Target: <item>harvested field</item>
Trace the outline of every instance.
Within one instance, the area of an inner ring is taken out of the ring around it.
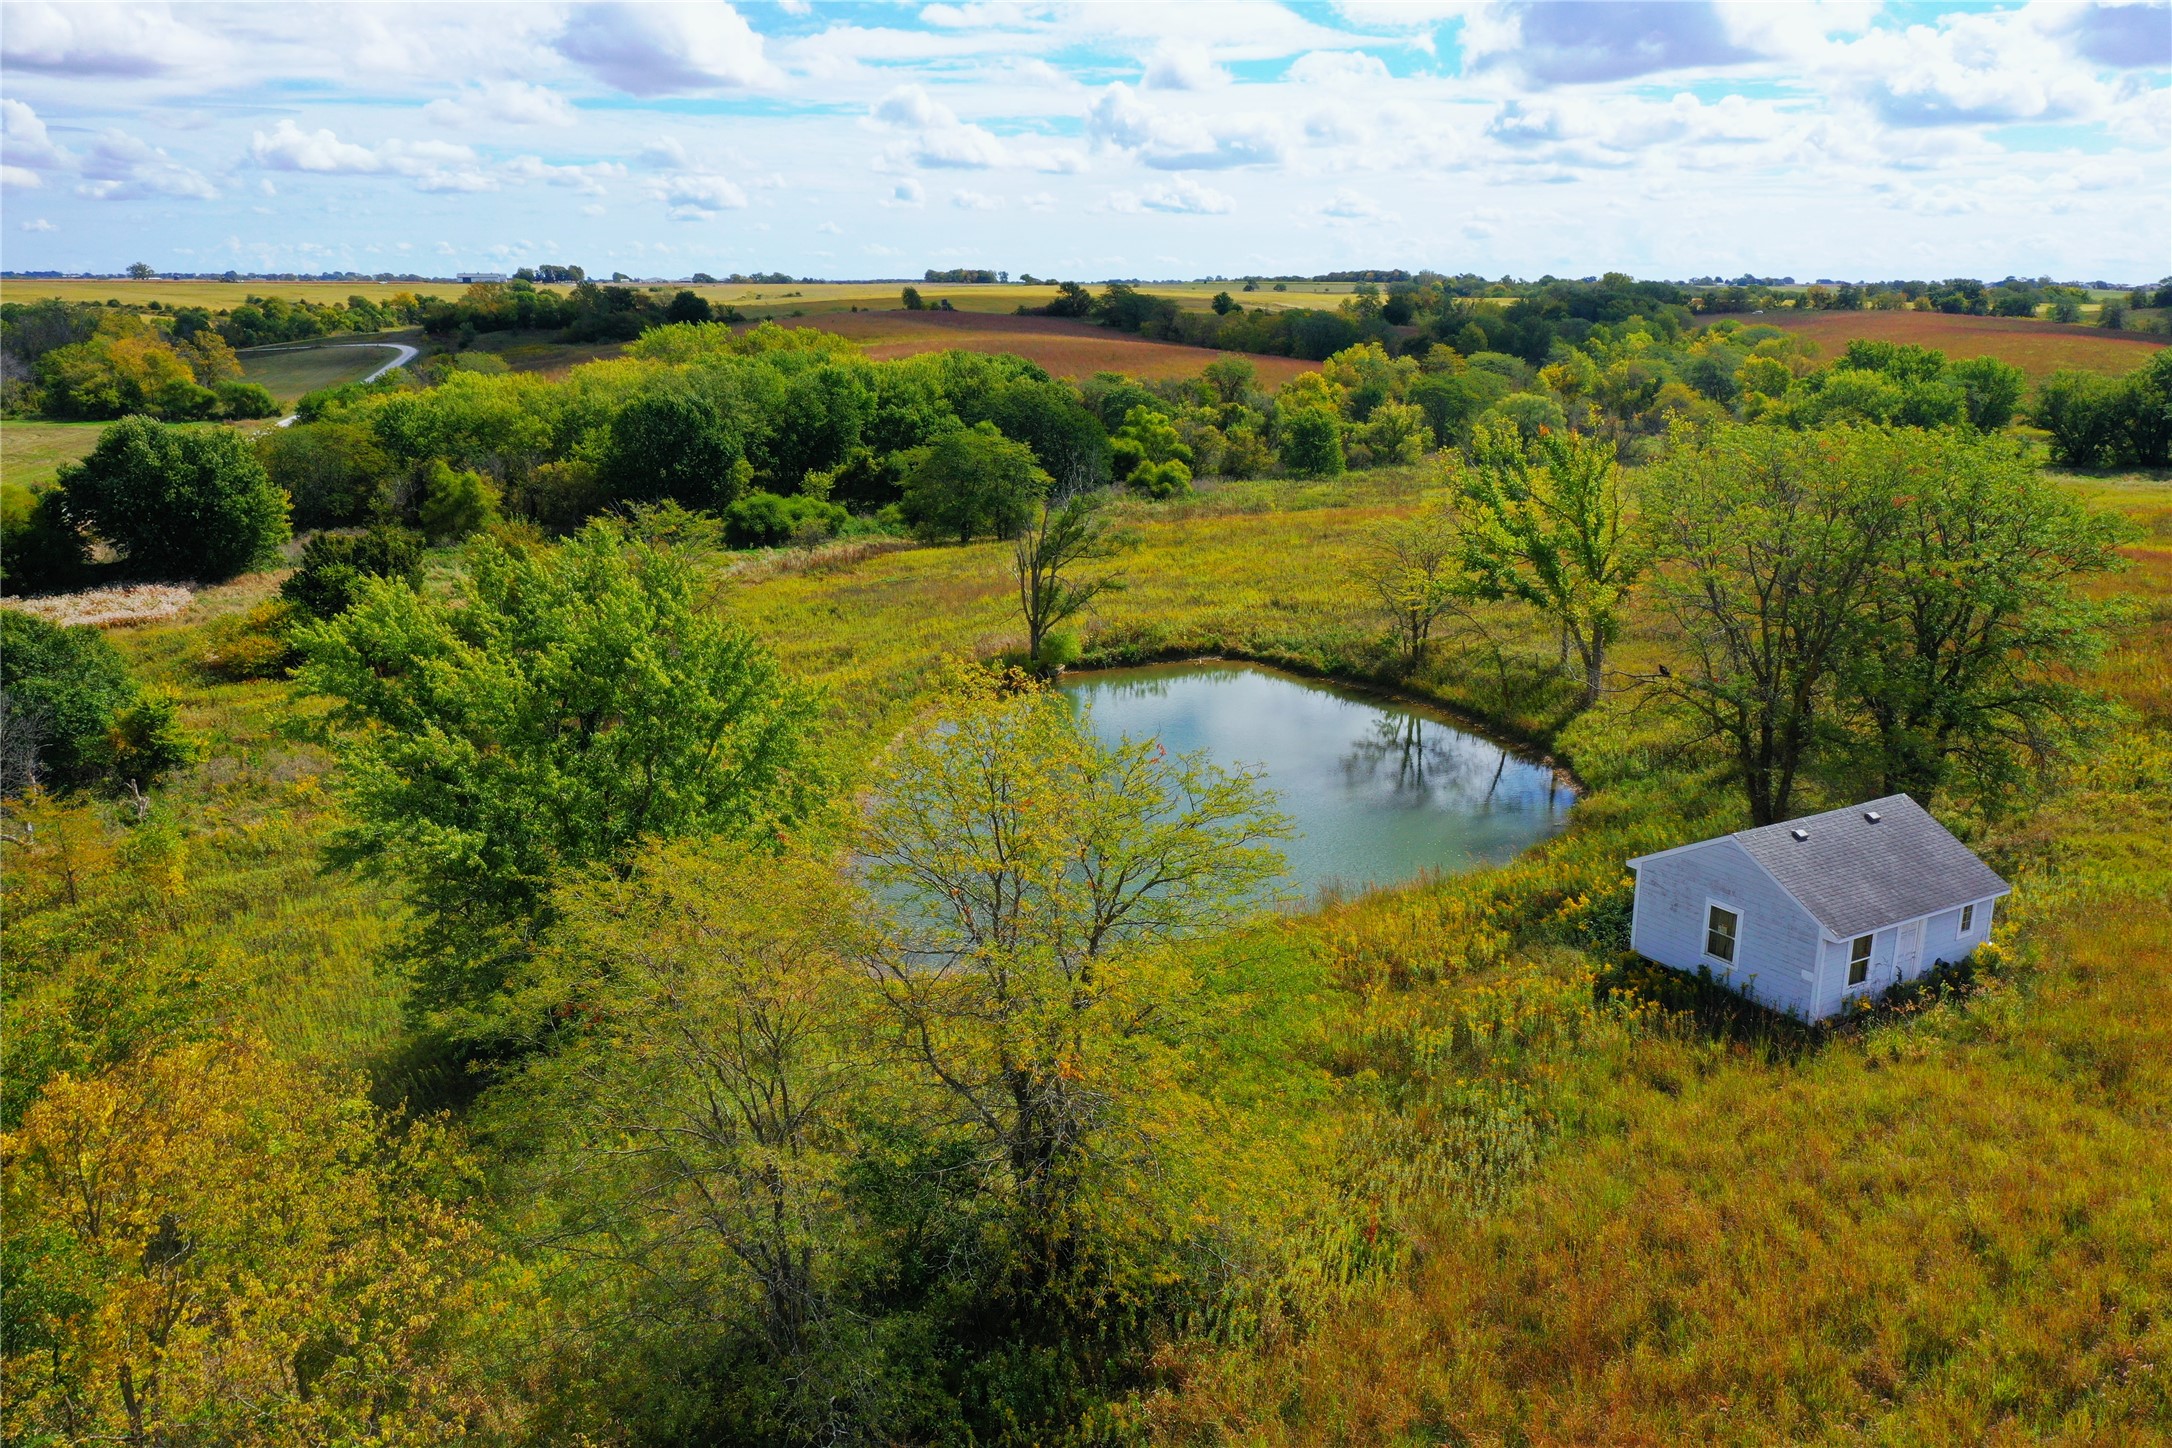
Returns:
[[[1103,370],[1141,377],[1190,377],[1222,355],[1244,355],[1256,365],[1262,384],[1273,388],[1318,365],[1300,359],[1254,354],[1226,354],[1210,349],[1151,341],[1089,323],[1049,317],[933,312],[873,311],[817,314],[783,321],[787,324],[823,328],[863,343],[872,358],[889,359],[948,349],[1011,353],[1036,363],[1056,376],[1081,380]]]
[[[216,310],[229,310],[253,294],[329,304],[360,294],[380,303],[403,291],[421,298],[457,298],[467,287],[457,282],[375,282],[150,280],[14,278],[0,290],[0,300],[27,302],[47,297],[102,303],[113,299],[125,305],[201,306]],[[1020,305],[1041,305],[1057,295],[1055,285],[922,283],[918,282],[690,283],[642,281],[631,285],[673,292],[688,288],[716,303],[736,305],[750,316],[783,318],[796,310],[811,314],[862,308],[897,308],[903,286],[912,285],[931,303],[947,299],[960,311],[1010,314]],[[1205,309],[1216,293],[1227,290],[1249,308],[1334,307],[1354,291],[1353,283],[1291,282],[1279,293],[1265,282],[1257,292],[1243,293],[1241,280],[1223,283],[1142,283],[1137,290],[1171,298],[1188,309]],[[554,285],[540,289],[562,293],[569,288]]]
[[[1778,311],[1734,317],[1744,324],[1778,325],[1816,340],[1825,359],[1836,358],[1850,340],[1869,339],[1933,347],[1955,357],[1991,356],[2020,368],[2033,382],[2065,367],[2120,375],[2145,363],[2162,339],[2029,319],[1964,316],[1925,312],[1836,311],[1796,312]]]

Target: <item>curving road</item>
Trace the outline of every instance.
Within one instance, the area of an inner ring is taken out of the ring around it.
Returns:
[[[327,344],[332,347],[369,348],[389,348],[395,350],[396,356],[361,379],[364,383],[374,381],[388,371],[404,366],[418,355],[419,348],[408,344],[379,342],[373,343]],[[290,414],[278,420],[277,427],[284,428],[293,425],[298,419],[298,414]]]

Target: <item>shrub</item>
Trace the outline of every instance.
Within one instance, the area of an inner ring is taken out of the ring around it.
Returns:
[[[326,527],[360,522],[379,501],[393,465],[369,429],[349,423],[317,421],[268,431],[257,441],[258,454],[270,477],[288,493],[297,527]]]
[[[2094,467],[2116,456],[2125,418],[2126,391],[2120,380],[2082,371],[2062,370],[2047,378],[2040,388],[2031,421],[2051,434],[2051,446],[2054,459],[2067,466]]]
[[[57,487],[34,494],[29,490],[13,484],[0,488],[0,590],[10,593],[56,591],[72,587],[80,577],[87,561],[83,538],[66,514],[64,497]]]
[[[320,534],[305,545],[299,569],[282,584],[281,596],[310,618],[326,619],[344,612],[358,599],[361,579],[372,576],[398,579],[418,588],[421,584],[423,539],[412,531],[380,525],[360,534]]]
[[[805,495],[781,496],[766,492],[753,492],[732,503],[723,513],[724,537],[731,548],[747,548],[811,542],[832,537],[847,523],[849,515],[843,507]]]
[[[1274,465],[1275,456],[1262,437],[1258,429],[1247,427],[1228,432],[1220,463],[1222,475],[1237,479],[1255,478],[1265,473]]]
[[[1145,462],[1135,466],[1126,485],[1140,495],[1159,500],[1181,496],[1191,491],[1192,475],[1189,466],[1181,460],[1172,459],[1166,462]]]
[[[1566,429],[1566,418],[1560,406],[1550,398],[1534,393],[1515,393],[1503,398],[1487,410],[1486,418],[1505,420],[1513,424],[1524,441],[1529,442],[1542,431],[1561,431]]]
[[[11,796],[41,782],[64,790],[89,784],[118,768],[140,784],[189,759],[191,751],[175,723],[170,701],[142,698],[118,651],[94,628],[64,628],[14,610],[0,611],[0,788]]]
[[[173,698],[162,691],[144,694],[118,712],[105,738],[104,765],[110,776],[142,785],[197,758],[197,746],[180,726]]]
[[[1324,408],[1310,407],[1300,409],[1284,417],[1281,424],[1280,457],[1282,463],[1291,473],[1311,477],[1339,475],[1346,469],[1339,420]]]
[[[240,434],[229,429],[169,427],[143,417],[132,417],[107,427],[85,461],[62,469],[61,484],[69,517],[81,520],[124,555],[132,567],[150,574],[218,581],[271,561],[289,536],[287,501]]]
[[[279,404],[270,391],[260,384],[237,380],[225,380],[214,387],[220,416],[237,420],[270,418],[279,415]]]
[[[1193,452],[1183,441],[1174,423],[1159,410],[1143,406],[1133,406],[1127,410],[1122,427],[1111,437],[1110,444],[1114,477],[1119,481],[1130,481],[1135,470],[1143,466],[1179,463],[1183,465],[1182,484],[1188,488]],[[1158,475],[1164,487],[1170,475],[1164,467]]]
[[[1382,464],[1408,464],[1417,462],[1432,443],[1432,435],[1423,410],[1415,404],[1384,402],[1374,407],[1360,433],[1375,462]]]
[[[438,541],[458,541],[482,530],[497,518],[498,489],[477,472],[454,469],[442,460],[432,460],[425,473],[418,516],[427,535]]]
[[[218,412],[219,397],[217,393],[190,380],[177,379],[162,386],[154,399],[153,410],[161,417],[170,421],[198,421],[210,419]]]

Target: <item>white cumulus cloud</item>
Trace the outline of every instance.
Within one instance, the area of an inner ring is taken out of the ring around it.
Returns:
[[[510,125],[573,126],[578,118],[573,107],[564,97],[545,87],[518,81],[492,81],[456,97],[433,100],[424,107],[424,115],[437,124],[452,127],[464,127],[492,121]]]
[[[633,96],[649,97],[768,85],[782,77],[765,55],[763,39],[730,4],[709,3],[700,5],[601,4],[578,6],[554,44],[558,52],[614,87]]]
[[[1170,181],[1151,186],[1140,192],[1119,192],[1111,198],[1111,204],[1117,211],[1136,212],[1143,210],[1171,214],[1225,214],[1234,210],[1234,200],[1230,196],[1187,177],[1177,177]]]
[[[210,200],[219,193],[201,173],[173,160],[166,151],[122,130],[110,129],[102,132],[80,163],[83,179],[76,188],[79,195],[98,200],[128,200],[167,197]]]

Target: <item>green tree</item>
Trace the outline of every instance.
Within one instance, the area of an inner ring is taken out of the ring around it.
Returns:
[[[2096,701],[2069,680],[2102,650],[2114,608],[2086,591],[2091,579],[2122,565],[2117,549],[2134,531],[2115,514],[2091,509],[2045,477],[2020,443],[1946,433],[1900,431],[1860,438],[1850,457],[1869,485],[1885,487],[1897,501],[1897,512],[1840,671],[1848,697],[1868,720],[1883,791],[1906,791],[1927,806],[1960,762],[1989,784],[2004,784],[2014,757],[2045,755],[2097,710]]]
[[[1987,356],[1953,362],[1947,370],[1946,378],[1962,390],[1968,424],[1979,431],[1992,432],[2003,429],[2012,422],[2022,395],[2026,379],[2019,368]]]
[[[119,715],[137,701],[138,690],[118,650],[93,627],[64,628],[15,609],[0,611],[0,740],[0,787],[11,797],[40,782],[67,789],[97,779],[107,766],[107,737]]]
[[[981,1147],[990,1191],[1005,1205],[1028,1290],[1057,1286],[1092,1227],[1077,1211],[1108,1167],[1124,1163],[1152,1175],[1157,1094],[1166,1086],[1161,1034],[1190,1009],[1193,986],[1169,943],[1224,928],[1253,907],[1282,864],[1274,843],[1289,831],[1252,775],[1224,773],[1197,756],[1172,757],[1152,740],[1101,745],[1057,695],[1034,691],[976,702],[900,740],[885,768],[858,848],[882,915],[872,967],[894,1047],[936,1093],[949,1128]]]
[[[991,423],[953,431],[910,455],[902,499],[904,515],[920,536],[930,539],[953,538],[963,544],[978,536],[1012,537],[1027,523],[1036,502],[1053,486],[1029,447],[1004,437]]]
[[[380,492],[394,465],[369,428],[354,423],[324,421],[266,430],[258,439],[258,453],[270,477],[290,496],[295,524],[308,529],[361,522],[380,501]]]
[[[1152,497],[1167,497],[1190,490],[1193,450],[1185,444],[1173,421],[1158,410],[1138,405],[1128,410],[1122,427],[1109,439],[1115,478]]]
[[[746,633],[707,616],[685,559],[598,521],[558,549],[511,553],[487,539],[469,545],[465,571],[446,599],[422,594],[390,579],[368,578],[347,613],[297,632],[303,688],[338,701],[341,794],[350,817],[338,855],[400,881],[419,917],[405,950],[423,1009],[445,1011],[455,1029],[494,1033],[493,1002],[509,963],[528,947],[558,871],[587,866],[621,867],[641,842],[702,833],[760,840],[802,818],[815,802],[818,776],[809,738],[816,710],[815,696],[785,679],[771,655]]]
[[[131,567],[152,574],[217,582],[273,560],[289,535],[287,498],[270,479],[243,436],[231,429],[170,427],[136,416],[107,427],[83,463],[63,468],[60,479],[68,513],[123,553]]]
[[[698,394],[672,389],[649,391],[635,397],[611,419],[599,464],[600,476],[613,497],[621,501],[650,503],[670,498],[690,507],[725,507],[745,490],[747,472],[742,466],[745,449],[742,438],[713,402]]]
[[[1248,357],[1227,356],[1208,363],[1201,371],[1201,382],[1212,401],[1224,405],[1240,403],[1258,388],[1257,367]]]
[[[85,541],[76,523],[68,516],[65,494],[55,486],[37,492],[12,484],[0,485],[0,590],[10,593],[57,591],[75,586],[89,560]]]
[[[1511,423],[1496,421],[1480,425],[1474,441],[1471,465],[1459,474],[1459,492],[1465,521],[1463,566],[1476,597],[1517,600],[1539,611],[1562,630],[1583,666],[1585,708],[1596,704],[1603,689],[1607,649],[1618,636],[1629,597],[1646,564],[1642,548],[1630,529],[1622,476],[1609,442],[1568,432],[1542,432],[1526,440]]]
[[[2126,422],[2127,393],[2120,380],[2085,371],[2059,370],[2041,383],[2030,420],[2050,434],[2053,459],[2072,467],[2094,467],[2117,459]]]
[[[1461,613],[1473,595],[1461,565],[1466,545],[1459,521],[1451,506],[1423,506],[1406,517],[1387,520],[1376,526],[1368,537],[1361,578],[1397,634],[1406,674],[1421,668],[1435,629],[1442,618]]]
[[[667,323],[704,323],[712,320],[712,307],[709,301],[691,290],[680,290],[673,298],[666,310],[665,316]]]
[[[1230,313],[1241,309],[1241,305],[1226,291],[1216,293],[1211,302],[1212,310],[1219,316],[1226,316]]]
[[[310,618],[323,619],[341,615],[359,599],[363,578],[376,577],[397,580],[414,589],[423,585],[422,538],[408,530],[380,525],[360,534],[322,533],[310,539],[303,549],[298,569],[281,585],[281,596]]]
[[[1856,470],[1857,430],[1801,432],[1730,424],[1701,439],[1678,427],[1668,456],[1645,476],[1645,495],[1658,501],[1643,515],[1651,551],[1656,555],[1655,590],[1682,646],[1683,666],[1645,681],[1652,692],[1685,708],[1729,754],[1755,825],[1787,819],[1795,789],[1832,707],[1831,687],[1859,630],[1860,613],[1877,579],[1894,521],[1885,481]]]
[[[535,1018],[562,1021],[553,1049],[496,1092],[486,1108],[501,1128],[535,1143],[533,1196],[553,1211],[552,1235],[586,1259],[608,1265],[618,1292],[597,1314],[632,1312],[677,1345],[714,1333],[726,1340],[716,1352],[738,1368],[713,1410],[770,1442],[823,1443],[845,1400],[868,1425],[867,1334],[851,1319],[848,1283],[864,1229],[852,1214],[847,1182],[856,1157],[852,1118],[871,1107],[858,895],[839,862],[799,852],[765,853],[716,842],[682,841],[645,848],[622,874],[594,870],[569,880],[553,895],[554,926],[517,984]]]
[[[417,517],[424,531],[436,542],[459,541],[483,529],[498,518],[499,490],[478,472],[453,468],[441,459],[433,459],[422,469],[421,494],[417,504]]]
[[[1015,574],[1022,615],[1027,628],[1029,657],[1047,664],[1044,651],[1050,632],[1081,612],[1100,594],[1122,587],[1119,578],[1106,574],[1083,579],[1073,571],[1079,566],[1115,556],[1129,541],[1112,529],[1098,493],[1076,493],[1059,501],[1042,497],[1013,541]]]
[[[901,296],[901,304],[904,309],[910,311],[917,311],[926,309],[926,304],[921,294],[916,287],[907,286],[902,289]]]
[[[1325,407],[1302,407],[1280,415],[1278,422],[1279,457],[1284,467],[1297,475],[1311,477],[1340,475],[1345,469],[1346,463],[1343,449],[1340,420]]]

